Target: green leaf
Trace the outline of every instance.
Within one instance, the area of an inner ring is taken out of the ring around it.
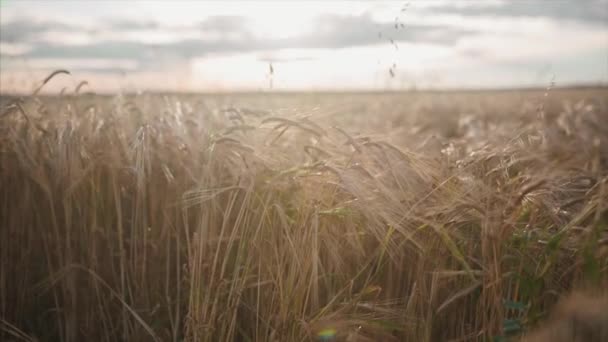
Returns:
[[[527,305],[521,302],[517,302],[509,300],[504,300],[504,304],[505,308],[515,310],[524,311],[527,307]]]
[[[595,284],[599,284],[601,277],[600,265],[598,261],[592,253],[586,252],[585,254],[584,252],[583,274],[585,278]]]
[[[533,275],[525,273],[519,278],[519,287],[522,299],[527,302],[528,301],[533,300],[538,297],[542,289],[544,283],[542,279]]]
[[[515,333],[521,331],[522,327],[518,319],[505,319],[503,323],[503,329],[505,334],[510,334]]]
[[[562,233],[564,232],[562,232],[555,234],[548,242],[546,248],[549,253],[553,253],[557,250],[562,239],[565,234]]]

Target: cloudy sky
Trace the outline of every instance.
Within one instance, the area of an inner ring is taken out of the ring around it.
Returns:
[[[31,80],[40,80],[53,69],[64,68],[70,70],[74,76],[55,81],[49,91],[76,84],[86,78],[94,91],[139,90],[168,90],[191,91],[368,89],[547,86],[553,81],[558,85],[593,83],[608,84],[608,0],[463,0],[426,0],[393,2],[371,1],[348,2],[316,1],[191,1],[0,0],[0,91],[26,91],[32,87]]]

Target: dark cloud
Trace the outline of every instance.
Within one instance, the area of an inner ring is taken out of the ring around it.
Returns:
[[[579,0],[574,2],[570,1],[550,0],[522,0],[520,1],[505,1],[497,5],[480,2],[473,2],[465,7],[450,5],[432,7],[427,10],[433,14],[442,14],[447,13],[456,14],[460,14],[468,16],[487,16],[510,17],[544,17],[556,20],[566,20],[592,24],[608,25],[608,0]]]
[[[125,59],[129,58],[138,59],[144,59],[155,50],[154,46],[144,44],[136,42],[120,42],[110,41],[108,42],[102,42],[84,45],[62,45],[43,43],[37,44],[27,55],[27,57],[34,58],[88,58],[111,59]]]
[[[15,43],[20,43],[36,37],[34,36],[50,31],[67,31],[75,28],[66,24],[54,21],[39,21],[23,18],[23,19],[0,23],[0,41]]]
[[[395,26],[394,22],[377,23],[369,15],[349,16],[326,15],[317,19],[315,31],[281,39],[267,39],[257,38],[248,30],[247,21],[243,17],[229,16],[212,17],[202,22],[195,28],[201,31],[201,37],[196,39],[185,39],[174,42],[154,45],[135,41],[104,41],[83,45],[72,45],[54,44],[38,42],[26,56],[32,58],[94,58],[152,60],[162,56],[170,56],[174,58],[185,58],[205,55],[211,53],[227,53],[286,48],[339,48],[368,45],[382,43],[406,41],[420,41],[443,44],[453,44],[461,37],[475,32],[435,26]],[[24,20],[20,20],[1,25],[2,41],[25,42],[35,38],[36,34],[42,33],[48,30],[69,31],[78,30],[78,28],[55,22],[41,23]],[[155,22],[117,20],[107,23],[109,30],[128,31],[132,32],[147,29],[171,30],[171,28],[162,28]]]
[[[134,31],[139,30],[143,30],[158,29],[162,26],[157,22],[152,20],[140,21],[133,20],[127,19],[112,19],[107,22],[111,29],[116,30]]]
[[[294,37],[296,45],[304,47],[312,47],[335,48],[366,45],[385,42],[392,40],[396,42],[421,42],[443,44],[449,45],[455,43],[461,37],[475,33],[475,31],[431,25],[404,25],[400,22],[385,22],[379,23],[373,20],[368,14],[358,16],[346,16],[328,15],[320,17],[316,23],[317,31],[301,37]]]
[[[253,35],[245,18],[237,16],[219,16],[211,17],[194,26],[165,27],[157,22],[132,19],[111,19],[98,23],[95,30],[87,31],[95,43],[77,46],[58,43],[40,42],[38,38],[46,32],[80,32],[84,29],[58,21],[41,21],[23,17],[7,22],[0,23],[0,42],[29,44],[34,48],[21,56],[31,58],[88,58],[129,59],[152,63],[159,58],[186,58],[215,53],[229,53],[288,48],[342,48],[394,42],[419,42],[452,45],[463,37],[477,33],[476,31],[432,25],[408,25],[407,22],[377,22],[368,14],[357,16],[324,15],[316,19],[314,31],[280,39],[264,39]],[[506,1],[496,6],[478,1],[463,7],[447,4],[424,10],[432,14],[455,13],[467,16],[542,17],[608,25],[608,0],[581,0],[577,2],[529,0],[516,1]],[[154,45],[135,41],[110,41],[94,40],[97,34],[105,31],[130,32],[132,37],[144,30],[172,31],[179,38],[181,30],[200,31],[200,37],[177,40],[173,42]],[[477,55],[480,51],[467,51],[472,55]]]

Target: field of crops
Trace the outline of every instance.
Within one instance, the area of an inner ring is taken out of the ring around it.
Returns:
[[[490,341],[523,335],[540,325],[561,296],[576,289],[592,292],[608,287],[608,92],[606,88],[469,92],[224,94],[206,95],[153,94],[104,96],[90,94],[0,99],[0,339],[38,341]]]

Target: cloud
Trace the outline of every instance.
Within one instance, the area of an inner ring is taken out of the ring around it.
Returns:
[[[108,41],[88,44],[84,45],[67,45],[43,43],[38,44],[25,56],[29,58],[60,58],[71,59],[83,58],[122,59],[126,58],[145,59],[155,49],[151,46],[135,42]]]
[[[199,57],[218,58],[217,67],[231,63],[240,66],[241,60],[228,57],[247,54],[254,55],[252,65],[268,63],[287,64],[299,68],[330,60],[336,55],[345,56],[344,60],[357,60],[355,55],[368,48],[377,48],[381,53],[370,55],[365,61],[366,65],[373,64],[382,57],[396,59],[398,54],[400,67],[411,57],[413,67],[419,69],[434,63],[452,66],[455,59],[497,66],[520,63],[528,65],[586,52],[595,46],[605,47],[608,17],[608,3],[604,1],[583,0],[584,4],[531,0],[506,2],[465,2],[466,6],[445,2],[406,11],[402,21],[395,21],[391,14],[380,17],[372,10],[360,11],[355,14],[330,14],[316,15],[314,22],[285,28],[272,21],[261,30],[255,16],[215,15],[198,22],[170,23],[153,19],[141,20],[124,16],[120,19],[103,17],[79,23],[67,20],[52,20],[21,16],[0,22],[0,54],[4,60],[17,56],[33,61],[42,59],[45,63],[30,63],[43,67],[58,63],[58,67],[114,72],[125,70],[143,72],[184,65]],[[16,65],[3,63],[2,70],[19,69]],[[327,51],[320,57],[314,55],[315,50]],[[281,54],[286,50],[298,50],[296,54]],[[391,40],[399,50],[396,54],[390,45]],[[273,24],[281,34],[272,34]],[[431,50],[428,54],[420,52],[426,47]],[[111,63],[111,60],[130,62]],[[344,62],[335,60],[335,66]]]
[[[15,43],[21,43],[30,40],[40,34],[51,31],[68,31],[74,28],[69,25],[54,21],[41,21],[30,18],[22,20],[22,19],[5,22],[0,23],[0,40],[4,42]]]
[[[255,35],[248,25],[247,19],[239,16],[220,16],[210,17],[198,24],[190,27],[164,27],[155,21],[139,21],[122,19],[102,22],[107,26],[82,31],[78,27],[56,22],[41,22],[24,18],[2,24],[0,28],[2,32],[1,41],[28,43],[32,46],[28,51],[23,51],[24,56],[31,58],[93,58],[116,59],[133,58],[140,60],[152,60],[163,56],[167,58],[189,58],[215,53],[230,53],[292,48],[343,48],[388,43],[390,39],[395,42],[419,42],[442,44],[455,44],[457,40],[475,32],[468,30],[464,30],[433,25],[395,26],[395,22],[375,22],[368,13],[356,16],[336,15],[325,15],[318,18],[314,26],[316,30],[309,32],[304,32],[283,38],[269,38]],[[153,44],[155,34],[162,34],[162,39],[157,39],[159,43]]]
[[[433,14],[459,14],[469,16],[527,17],[542,17],[560,21],[565,20],[591,24],[598,24],[604,26],[608,25],[608,0],[580,0],[576,2],[537,0],[527,0],[525,1],[502,1],[498,3],[490,2],[472,2],[464,6],[449,4],[440,5],[427,8],[426,11]]]
[[[28,44],[14,43],[0,41],[0,56],[8,56],[6,57],[15,56],[19,56],[25,54],[30,51],[32,47]]]
[[[375,22],[368,13],[358,16],[325,15],[319,18],[316,24],[317,30],[302,37],[294,37],[297,44],[303,47],[324,48],[337,48],[368,45],[382,43],[390,40],[397,41],[434,43],[448,45],[454,44],[460,38],[474,33],[474,31],[435,25],[404,25],[400,22]]]
[[[118,30],[122,31],[123,30],[127,31],[134,30],[143,30],[158,29],[162,26],[157,22],[153,20],[137,20],[122,18],[124,19],[112,19],[107,21],[106,24],[114,30]]]
[[[213,16],[200,23],[199,28],[204,31],[224,32],[229,33],[239,32],[240,33],[248,33],[247,22],[246,18],[239,16]]]
[[[265,63],[286,63],[295,62],[310,61],[314,61],[315,59],[316,58],[306,56],[300,57],[284,57],[264,56],[260,56],[262,57],[257,57],[257,61]]]

